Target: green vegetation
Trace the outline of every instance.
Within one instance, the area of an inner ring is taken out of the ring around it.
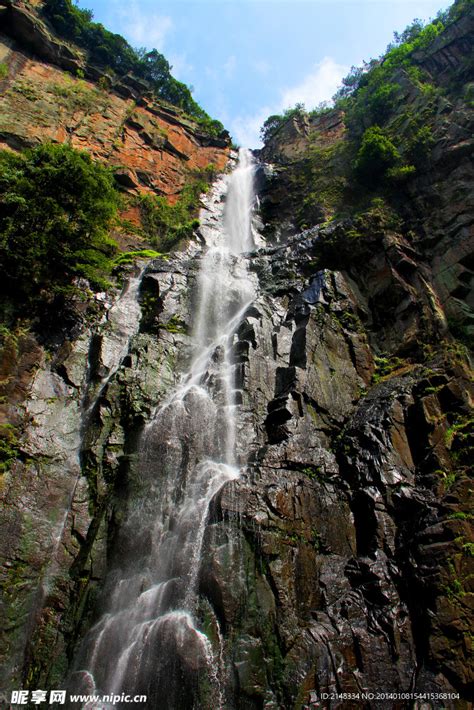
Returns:
[[[0,475],[9,470],[12,464],[19,457],[19,447],[18,434],[17,430],[13,425],[4,423],[5,424],[0,424]]]
[[[324,148],[312,142],[309,147],[306,155],[293,179],[295,190],[300,196],[300,203],[297,213],[299,227],[305,228],[318,219],[318,210],[322,210],[321,216],[332,214],[340,209],[350,198],[348,194],[348,183],[346,166],[349,159],[348,152],[348,146],[343,142],[338,142]]]
[[[261,140],[265,143],[279,131],[282,126],[288,122],[291,118],[298,117],[302,117],[305,113],[303,104],[296,104],[295,107],[287,109],[281,115],[275,114],[268,117],[264,123],[260,131]]]
[[[17,323],[14,329],[8,328],[5,324],[0,324],[0,348],[7,348],[17,356],[21,339],[28,335],[30,329],[22,323]],[[5,380],[0,380],[0,386],[5,384]]]
[[[322,480],[324,477],[320,467],[313,465],[301,468],[301,473],[311,480]]]
[[[134,263],[138,259],[153,259],[161,257],[181,240],[190,236],[199,223],[196,218],[200,194],[206,190],[215,173],[213,165],[193,174],[175,204],[170,204],[166,197],[138,196],[143,226],[135,228],[136,235],[159,249],[145,248],[117,255],[117,245],[108,235],[114,224],[118,224],[118,208],[121,203],[112,170],[93,160],[88,154],[65,145],[44,144],[20,155],[4,151],[0,153],[0,263],[3,275],[0,292],[4,321],[14,323],[21,317],[42,318],[42,313],[51,312],[51,304],[60,309],[81,293],[73,281],[78,277],[85,277],[95,289],[106,289],[111,285],[110,278],[115,268]],[[77,93],[74,85],[72,90],[75,101]]]
[[[83,276],[99,287],[106,287],[116,246],[106,234],[117,211],[118,198],[112,173],[109,169],[93,161],[87,153],[75,150],[65,145],[45,144],[19,155],[8,152],[0,152],[0,260],[3,276],[1,288],[4,296],[12,296],[27,309],[33,308],[38,298],[47,299],[68,291],[75,276]]]
[[[150,236],[151,243],[164,251],[168,251],[180,241],[191,237],[193,232],[199,225],[199,220],[192,217],[194,202],[194,196],[190,196],[190,191],[186,191],[186,195],[180,197],[176,204],[170,204],[166,198],[146,195],[140,197],[140,206],[142,217],[142,222],[146,231]]]
[[[290,119],[295,118],[304,119],[306,116],[310,121],[322,116],[332,113],[332,109],[327,102],[322,102],[313,110],[306,112],[304,104],[298,103],[292,108],[288,108],[281,114],[274,114],[268,117],[260,130],[260,134],[261,140],[265,143],[279,131],[281,127],[287,123]]]
[[[449,491],[454,485],[457,479],[457,475],[455,471],[445,474],[444,483],[444,485],[445,491]]]
[[[141,250],[126,252],[122,253],[116,257],[114,261],[114,265],[121,266],[131,264],[140,259],[156,259],[164,257],[161,253],[154,250],[148,249]]]
[[[348,76],[343,79],[341,88],[334,97],[338,107],[349,111],[351,118],[355,118],[364,103],[369,109],[369,116],[373,122],[379,121],[390,107],[399,87],[393,80],[394,73],[398,70],[405,70],[413,81],[422,82],[424,78],[423,70],[414,64],[413,55],[418,51],[427,49],[448,24],[456,19],[472,5],[473,0],[458,0],[444,13],[440,13],[436,19],[424,26],[421,20],[416,19],[400,34],[394,33],[394,42],[389,45],[382,59],[365,62],[363,67],[352,67]]]
[[[463,345],[469,350],[474,350],[474,336],[472,330],[468,326],[462,319],[456,318],[449,318],[448,323],[450,331],[455,338]]]
[[[448,581],[444,590],[449,600],[453,603],[458,602],[469,593],[469,589],[472,575],[463,573],[464,569],[461,558],[457,555],[453,558],[448,558],[447,563],[447,569],[445,575],[447,572]],[[470,556],[468,554],[464,556]]]
[[[400,166],[397,166],[390,168],[386,171],[385,176],[389,181],[396,184],[400,184],[406,182],[416,171],[415,166],[411,165],[404,165]]]
[[[29,101],[36,101],[41,98],[37,88],[32,82],[25,80],[19,80],[14,83],[12,87],[8,90],[7,95],[12,92],[20,95],[24,97]]]
[[[5,79],[8,75],[8,66],[6,63],[2,62],[0,64],[0,80]]]
[[[53,83],[49,85],[49,89],[57,98],[59,103],[63,103],[72,111],[80,109],[87,112],[93,109],[97,112],[105,110],[109,104],[108,94],[99,88],[91,88],[83,79],[67,78],[61,83],[57,84]]]
[[[365,209],[368,195],[374,191],[390,200],[400,193],[400,187],[418,174],[429,169],[434,127],[448,99],[462,97],[468,102],[473,100],[474,86],[471,81],[473,60],[466,57],[455,72],[456,78],[449,87],[436,85],[437,77],[431,75],[418,64],[420,53],[428,49],[449,24],[471,9],[474,0],[457,0],[451,7],[425,26],[420,20],[415,20],[401,34],[397,33],[382,57],[364,63],[362,67],[353,67],[335,96],[333,109],[323,106],[308,114],[301,103],[279,115],[271,115],[262,126],[261,135],[264,143],[276,136],[288,121],[296,117],[312,126],[310,145],[304,158],[294,162],[289,161],[282,169],[292,180],[299,180],[298,188],[303,198],[295,208],[298,227],[302,228]],[[344,111],[345,134],[328,146],[328,142],[315,119],[332,110]],[[321,142],[325,142],[327,147],[321,148]]]
[[[375,124],[382,126],[392,117],[394,107],[404,96],[400,82],[410,82],[424,100],[425,104],[437,99],[441,91],[430,82],[430,77],[416,62],[417,53],[427,49],[452,21],[460,17],[473,4],[473,0],[457,0],[446,12],[440,13],[436,19],[424,26],[421,20],[416,19],[401,34],[395,33],[393,43],[388,46],[386,52],[380,59],[367,62],[361,67],[353,67],[347,77],[343,80],[341,88],[334,97],[336,107],[346,112],[346,123],[352,136],[360,136],[366,129]],[[392,137],[397,137],[394,131]]]
[[[100,24],[92,21],[93,14],[90,10],[78,8],[71,0],[45,0],[42,10],[44,16],[60,36],[76,44],[86,51],[90,62],[102,68],[113,76],[120,77],[130,74],[147,83],[157,97],[183,109],[186,113],[198,120],[204,132],[217,136],[224,130],[220,122],[212,120],[193,98],[188,87],[171,76],[171,67],[165,57],[156,50],[133,49],[123,37],[107,30]]]
[[[456,473],[458,477],[464,474],[470,474],[472,471],[472,462],[474,459],[474,418],[467,416],[457,416],[445,433],[445,443],[450,452],[452,460],[456,468]]]
[[[363,136],[354,166],[356,173],[363,182],[370,185],[374,184],[385,174],[388,169],[393,167],[401,157],[397,149],[390,139],[379,126],[374,125],[366,130]]]
[[[182,240],[190,238],[195,230],[199,225],[199,221],[196,216],[198,212],[200,195],[208,190],[214,171],[214,166],[208,166],[205,170],[195,174],[187,185],[183,188],[178,200],[173,204],[169,203],[166,197],[158,196],[143,195],[138,198],[141,214],[143,228],[151,244],[162,251],[167,252]]]
[[[448,514],[448,519],[457,520],[472,520],[474,519],[474,515],[469,513],[466,513],[462,511],[457,511],[449,515]]]
[[[334,223],[330,221],[320,227],[319,237],[314,246],[314,251],[318,264],[330,269],[353,268],[370,258],[374,250],[378,248],[385,232],[389,230],[400,229],[400,216],[383,198],[377,197],[371,200],[367,207],[356,214],[349,223],[342,220]]]
[[[183,320],[178,317],[177,315],[173,315],[166,324],[160,324],[159,328],[173,334],[186,334],[186,325]]]
[[[394,356],[391,357],[379,356],[374,357],[375,365],[375,371],[372,378],[373,385],[388,377],[397,370],[407,364],[406,361]]]

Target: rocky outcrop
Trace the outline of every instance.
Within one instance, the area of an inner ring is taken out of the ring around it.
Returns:
[[[41,59],[68,71],[76,71],[82,69],[84,63],[81,53],[52,35],[38,16],[31,8],[22,3],[17,3],[10,0],[1,0],[0,5],[3,31],[16,40],[20,46],[25,47]]]
[[[321,245],[346,233],[348,224],[315,228],[279,246],[262,247],[248,257],[259,284],[259,296],[247,312],[233,339],[240,395],[240,456],[250,461],[242,477],[226,485],[211,504],[203,546],[198,613],[216,647],[221,643],[226,698],[232,708],[308,708],[319,693],[406,692],[452,693],[468,699],[472,673],[469,662],[472,543],[469,479],[472,395],[467,360],[455,342],[446,339],[441,349],[432,344],[447,335],[425,274],[409,267],[415,258],[402,235],[387,230],[376,218],[369,224],[371,260],[364,254],[345,271],[319,267],[328,256]],[[75,647],[97,613],[97,600],[107,564],[113,561],[125,506],[138,482],[135,458],[140,432],[158,404],[175,384],[187,358],[199,247],[195,245],[175,257],[150,263],[141,277],[137,272],[115,304],[105,300],[103,324],[62,350],[51,363],[38,361],[25,411],[32,422],[21,443],[24,456],[5,479],[4,494],[9,512],[4,535],[9,571],[4,583],[9,618],[14,619],[4,641],[10,676],[32,688],[60,685]],[[462,701],[446,707],[468,707]]]
[[[204,627],[219,632],[226,668],[226,694],[232,707],[304,707],[322,692],[447,692],[469,697],[469,628],[472,566],[469,491],[471,387],[465,357],[448,340],[441,351],[427,350],[423,364],[412,357],[383,363],[374,348],[377,340],[387,345],[406,337],[406,348],[429,319],[436,324],[436,311],[428,297],[410,328],[404,326],[414,302],[409,283],[399,302],[383,305],[388,318],[399,318],[399,329],[377,328],[376,294],[364,298],[363,283],[348,273],[317,269],[319,234],[309,233],[278,247],[261,248],[249,257],[260,284],[260,294],[235,333],[234,350],[242,396],[239,443],[249,464],[242,478],[226,485],[211,505],[205,537],[200,577],[200,613]],[[43,589],[35,614],[8,652],[17,661],[16,678],[28,671],[31,687],[59,680],[78,638],[90,624],[105,569],[106,538],[113,557],[116,532],[120,530],[124,501],[133,493],[135,477],[134,454],[142,426],[176,382],[188,351],[197,246],[175,258],[149,264],[140,283],[141,317],[136,331],[129,326],[135,280],[90,339],[80,339],[47,369],[41,368],[34,380],[27,412],[36,421],[24,449],[35,462],[50,455],[37,482],[56,493],[46,502],[27,473],[38,465],[26,460],[8,481],[7,495],[16,498],[23,532],[14,538],[26,542],[25,516],[33,502],[41,499],[46,530],[20,552],[9,534],[6,538],[13,560],[22,560],[31,575],[24,587]],[[399,243],[392,236],[369,269],[371,284],[401,277],[391,269]],[[47,538],[46,518],[60,507],[57,549],[37,549]],[[26,661],[17,651],[28,638]],[[18,494],[26,482],[31,498]],[[58,489],[65,491],[61,505],[56,497]],[[21,599],[18,586],[10,598]]]
[[[450,83],[453,71],[459,70],[465,57],[471,55],[474,47],[473,33],[474,27],[474,17],[467,11],[459,21],[451,23],[442,34],[438,36],[428,48],[422,51],[418,51],[414,56],[415,61],[427,70],[443,84]],[[470,78],[466,72],[466,80]]]
[[[368,343],[375,337],[359,318],[361,299],[347,275],[318,271],[307,280],[300,278],[312,260],[315,243],[309,239],[258,254],[260,283],[266,285],[239,332],[236,354],[241,361],[244,405],[252,424],[242,439],[253,441],[250,465],[244,480],[225,486],[211,513],[201,587],[226,633],[225,649],[235,668],[232,684],[235,707],[307,707],[320,693],[445,692],[468,697],[473,672],[469,665],[470,604],[472,600],[469,511],[469,440],[472,435],[472,392],[466,363],[449,350],[418,365],[403,360],[374,386],[374,355]],[[381,264],[371,280],[380,278],[387,267]],[[461,435],[453,449],[453,426]],[[268,268],[278,277],[276,283],[265,273]],[[348,707],[342,699],[330,707]],[[386,708],[386,700],[369,706]]]
[[[177,271],[182,263],[178,257],[172,264],[164,262],[142,281],[142,273],[131,274],[123,292],[114,296],[96,295],[103,315],[97,326],[63,347],[51,361],[36,345],[34,368],[27,377],[21,373],[27,368],[24,355],[17,365],[16,389],[24,379],[27,398],[18,397],[15,406],[10,396],[10,419],[15,412],[21,433],[20,454],[15,464],[2,477],[3,512],[1,517],[3,617],[8,620],[3,630],[2,649],[2,684],[57,685],[62,683],[76,638],[87,623],[106,569],[108,539],[120,513],[120,498],[127,493],[122,484],[133,457],[138,433],[145,420],[178,375],[173,353],[184,338],[172,328],[179,301],[177,290],[185,279]],[[140,323],[149,322],[155,312],[160,314],[160,339],[153,326],[148,333],[140,333]],[[8,377],[13,378],[13,366],[9,364]]]
[[[263,161],[285,163],[300,158],[311,142],[312,145],[328,147],[341,139],[345,131],[343,111],[333,110],[319,116],[312,116],[304,114],[297,114],[292,116],[286,121],[269,138],[260,152],[260,156]]]
[[[2,109],[0,117],[0,149],[22,149],[46,141],[70,143],[73,147],[86,150],[95,158],[112,166],[122,187],[129,192],[159,194],[175,199],[191,175],[211,164],[222,171],[228,159],[229,138],[208,136],[179,109],[168,104],[156,102],[150,97],[148,88],[129,76],[113,82],[107,75],[87,66],[79,52],[51,36],[36,14],[17,4],[8,4],[9,12],[14,14],[9,24],[3,26],[0,36],[0,59],[8,68],[8,74],[0,83],[2,90]]]
[[[419,115],[425,122],[429,137],[429,148],[410,178],[394,187],[386,183],[376,197],[386,205],[386,233],[395,228],[402,232],[404,255],[398,254],[398,264],[393,263],[403,281],[413,281],[413,295],[429,290],[438,316],[458,334],[471,338],[474,331],[474,309],[472,246],[474,235],[472,185],[474,178],[472,133],[474,129],[473,110],[463,93],[470,84],[469,62],[474,17],[467,12],[459,21],[450,25],[426,51],[415,53],[414,60],[427,72],[426,76],[432,83],[433,97],[427,102],[427,91],[415,86],[404,69],[398,69],[391,80],[397,87],[397,102],[384,124],[386,132],[396,131],[401,152],[407,151],[412,129],[411,117]],[[358,145],[344,128],[344,114],[335,110],[310,120],[305,114],[293,116],[274,133],[260,152],[261,157],[273,166],[261,175],[262,211],[266,238],[275,242],[283,241],[306,225],[322,224],[337,217],[365,212],[371,195],[359,187],[351,167]],[[379,258],[379,253],[371,259],[368,230],[363,228],[365,244],[353,238],[337,240],[341,250],[322,263],[345,269],[352,261],[365,270]],[[314,169],[308,156],[316,150],[316,163],[322,160],[323,153],[334,152],[334,157],[326,164],[327,182],[321,177],[316,189],[303,199],[296,186],[304,184],[303,175]],[[329,209],[324,201],[324,192],[338,191],[347,201]],[[356,220],[346,221],[342,228],[340,219],[336,219],[342,232],[353,235],[360,230]],[[435,63],[448,52],[443,71]],[[372,292],[368,297],[375,303],[382,303]],[[389,298],[396,297],[391,282]],[[373,287],[380,293],[383,284],[379,283]],[[360,133],[365,128],[361,118]],[[399,251],[394,244],[391,251]]]

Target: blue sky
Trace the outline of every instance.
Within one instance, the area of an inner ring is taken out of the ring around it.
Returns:
[[[125,0],[80,0],[79,6],[93,10],[95,19],[111,30],[122,34],[135,47],[158,48],[173,66],[173,75],[194,88],[194,97],[212,117],[221,120],[237,142],[248,147],[257,147],[259,128],[267,116],[302,102],[309,109],[330,98],[351,66],[380,55],[391,40],[395,30],[401,31],[416,17],[427,20],[452,3],[440,0]]]

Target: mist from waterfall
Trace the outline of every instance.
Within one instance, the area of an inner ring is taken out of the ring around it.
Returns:
[[[219,189],[226,191],[225,203],[216,199],[207,209],[213,211],[214,228],[202,231],[206,244],[196,280],[191,364],[177,388],[158,409],[144,431],[140,445],[138,466],[140,490],[132,502],[119,534],[119,565],[109,573],[106,584],[107,611],[87,635],[78,653],[72,683],[84,693],[148,695],[148,706],[172,710],[200,707],[197,688],[205,686],[210,706],[223,707],[225,702],[220,683],[222,649],[207,637],[198,620],[198,587],[203,540],[210,502],[225,483],[239,477],[244,460],[236,453],[238,402],[235,387],[235,370],[232,354],[234,335],[255,295],[244,254],[253,248],[252,219],[254,165],[249,151],[241,150],[236,168],[221,180]]]

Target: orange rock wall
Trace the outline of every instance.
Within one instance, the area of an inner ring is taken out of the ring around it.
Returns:
[[[218,142],[200,135],[198,127],[178,110],[146,99],[141,99],[138,106],[132,98],[124,98],[92,82],[74,77],[63,70],[34,58],[17,48],[12,40],[0,34],[0,60],[8,65],[8,76],[0,82],[0,148],[19,149],[46,141],[68,142],[75,147],[87,150],[97,159],[117,167],[121,184],[130,191],[138,193],[149,192],[176,198],[190,173],[212,163],[220,170],[225,168],[230,148],[220,146]]]

